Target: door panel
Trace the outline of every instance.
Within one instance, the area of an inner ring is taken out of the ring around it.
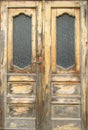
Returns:
[[[52,129],[55,130],[65,130],[63,129],[67,130],[71,129],[72,130],[80,130],[81,128],[81,124],[80,126],[81,122],[80,120],[76,120],[76,122],[74,118],[74,120],[67,120],[61,119],[63,120],[54,120],[56,121],[52,120]]]
[[[5,87],[4,92],[5,93],[4,100],[5,100],[4,105],[4,128],[7,129],[27,129],[34,130],[39,128],[39,124],[36,122],[39,122],[40,118],[41,118],[38,111],[38,108],[40,108],[39,101],[42,97],[39,98],[40,95],[37,93],[41,93],[39,89],[40,83],[41,85],[41,79],[40,82],[38,81],[40,77],[39,78],[38,71],[38,62],[39,64],[38,58],[39,54],[38,49],[40,45],[41,47],[41,23],[42,25],[41,16],[41,3],[39,2],[25,2],[25,3],[22,1],[17,4],[15,3],[17,2],[7,2],[2,2],[2,9],[1,7],[2,13],[2,28],[5,32],[5,34],[7,38],[5,45],[4,59],[2,72],[3,86]],[[6,31],[4,30],[6,26],[5,27],[4,21],[6,17],[7,24],[6,22],[7,26]],[[4,12],[6,11],[7,13]]]
[[[64,84],[63,82],[63,84],[59,83],[60,84],[56,83],[52,83],[52,90],[51,88],[52,95],[58,96],[59,95],[60,96],[64,94],[64,95],[73,96],[73,97],[76,96],[80,96],[80,84],[79,83],[77,84],[72,84],[68,83]],[[68,90],[69,90],[69,91],[68,92]]]
[[[23,73],[24,72],[28,73],[32,72],[31,73],[35,72],[35,66],[34,62],[36,62],[36,31],[36,9],[32,9],[30,8],[28,9],[9,9],[8,12],[9,15],[8,20],[8,51],[8,71],[11,72],[19,72]]]
[[[8,9],[8,44],[7,49],[8,47],[8,60],[7,58],[8,63],[7,84],[8,82],[6,101],[6,117],[8,118],[19,118],[19,123],[21,120],[21,118],[27,118],[26,120],[33,122],[32,129],[30,124],[28,127],[33,130],[34,130],[36,126],[34,124],[36,117],[36,74],[35,63],[32,62],[36,62],[36,9],[32,8],[34,9],[29,8],[29,9],[24,8],[24,9],[17,8],[17,9],[11,8],[13,9]],[[7,123],[6,126],[7,127],[14,128],[14,127],[18,128],[22,128],[22,126],[23,124],[23,129],[25,126],[25,122],[23,122],[22,125],[21,125],[17,126],[16,120],[12,123],[10,122],[10,127]],[[34,91],[35,89],[35,93],[29,94],[30,93]],[[28,72],[30,74],[27,76]],[[27,93],[28,91],[29,88],[29,93]],[[9,121],[11,120],[10,119],[7,120]],[[21,75],[18,74],[21,73]],[[26,76],[24,74],[25,72]],[[33,75],[35,76],[30,76]]]
[[[46,72],[48,72],[47,77],[48,81],[48,85],[46,85],[45,92],[46,98],[45,98],[48,102],[46,107],[48,110],[48,116],[46,113],[46,118],[48,118],[48,122],[50,123],[50,126],[46,126],[46,129],[59,130],[71,130],[86,130],[86,118],[83,116],[86,115],[86,108],[84,108],[86,101],[85,95],[86,85],[84,85],[82,77],[82,72],[86,73],[82,70],[82,66],[84,61],[81,62],[82,59],[81,59],[83,55],[85,55],[82,50],[82,44],[84,49],[83,50],[85,50],[86,38],[86,33],[84,30],[85,34],[81,32],[83,28],[82,26],[83,22],[82,23],[81,19],[85,19],[82,11],[83,7],[78,7],[78,5],[73,5],[75,4],[71,2],[67,2],[69,4],[66,4],[66,2],[52,1],[53,2],[47,2],[45,8],[46,6],[46,13],[49,12],[47,17],[47,14],[45,14],[45,47],[45,57],[46,65],[45,63],[46,68]],[[85,22],[84,24],[84,29],[85,27]],[[85,42],[81,42],[81,40],[83,41]],[[48,66],[49,68],[46,67]],[[85,81],[85,76],[84,79]],[[47,114],[47,109],[46,112]]]
[[[24,94],[29,95],[34,95],[36,91],[35,87],[36,89],[35,84],[36,83],[32,82],[28,83],[30,82],[20,82],[22,83],[16,82],[11,83],[13,82],[9,82],[8,85],[7,91],[9,95],[12,94],[16,95],[14,94],[22,95],[26,95]]]
[[[35,67],[36,67],[34,62],[36,62],[36,9],[30,9],[32,8],[26,9],[27,8],[21,9],[17,9],[19,8],[15,9],[9,9],[8,12],[8,52],[8,71],[7,75],[8,81],[7,79],[8,85],[7,89],[8,90],[9,87],[9,92],[7,90],[6,102],[6,116],[10,118],[19,118],[19,122],[22,121],[21,118],[27,118],[25,121],[27,120],[31,121],[32,125],[32,127],[30,123],[29,127],[28,125],[29,129],[34,130],[36,126],[35,125],[36,113],[36,71]],[[23,124],[17,124],[16,120],[11,123],[11,121],[10,124],[6,124],[6,127],[12,128],[16,127],[17,128],[22,128],[27,127],[25,125],[24,119],[21,123]],[[29,93],[31,93],[33,90],[34,88],[35,92],[35,93],[32,94],[28,94],[28,87],[29,89]],[[29,73],[28,77],[24,75],[24,73],[27,74]],[[10,121],[11,120],[9,118],[8,121]],[[21,73],[21,75],[18,74]],[[30,76],[33,75],[35,76]]]
[[[70,8],[64,9],[58,9],[58,6],[56,9],[52,9],[52,32],[52,48],[51,52],[52,56],[52,76],[54,72],[53,80],[54,84],[59,84],[59,81],[62,84],[64,84],[64,88],[70,81],[69,89],[67,89],[67,93],[64,94],[63,92],[57,95],[51,95],[51,104],[52,102],[51,109],[51,119],[54,124],[57,124],[53,127],[52,125],[52,130],[59,129],[75,129],[80,130],[81,128],[81,114],[80,116],[81,110],[81,95],[79,94],[78,96],[74,94],[74,97],[71,92],[69,97],[69,95],[68,94],[73,84],[79,83],[80,84],[80,80],[78,79],[77,73],[80,73],[80,58],[79,60],[80,55],[79,50],[80,50],[79,46],[79,26],[80,28],[79,21],[80,17],[79,16],[79,9],[68,9]],[[80,126],[76,125],[76,121],[78,121],[79,119],[79,122]],[[72,80],[71,74],[73,73],[75,74]],[[68,80],[68,76],[67,76],[68,74],[70,78],[71,76],[71,80]],[[79,80],[75,81],[72,81],[73,79],[77,79],[76,78]],[[81,90],[81,86],[79,85],[79,91]],[[61,90],[62,89],[66,90],[61,86]],[[62,119],[64,124],[61,124]],[[55,78],[57,78],[57,82],[56,81]],[[55,116],[55,112],[56,114],[58,116]],[[77,33],[76,31],[78,31],[78,35]],[[75,111],[77,112],[75,115]],[[70,121],[71,119],[72,121],[72,122]],[[54,63],[53,61],[54,58]],[[62,74],[61,76],[59,75]],[[76,35],[78,36],[75,36]]]
[[[80,30],[79,13],[79,9],[72,9],[66,8],[68,9],[61,8],[63,9],[55,8],[57,9],[52,9],[52,71],[55,72],[57,71],[57,73],[66,73],[66,69],[68,74],[68,72],[72,72],[76,71],[79,72],[80,70],[80,38],[79,40],[80,34]]]

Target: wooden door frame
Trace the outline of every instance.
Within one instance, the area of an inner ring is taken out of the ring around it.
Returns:
[[[41,43],[42,29],[42,20],[41,18],[42,14],[41,16],[42,10],[41,12],[42,8],[41,10],[42,5],[41,2],[31,1],[30,2],[26,1],[27,2],[21,1],[21,2],[19,1],[15,2],[17,1],[13,1],[7,2],[9,1],[3,1],[1,6],[1,13],[2,11],[1,16],[2,21],[1,24],[1,28],[5,33],[5,38],[4,45],[5,43],[4,50],[3,59],[1,67],[1,76],[2,84],[1,93],[3,96],[3,106],[5,101],[6,103],[6,99],[5,97],[6,91],[5,87],[7,84],[7,75],[3,75],[7,72],[7,62],[8,64],[7,59],[7,39],[8,35],[7,30],[8,32],[8,25],[7,27],[8,21],[7,23],[8,15],[8,10],[13,8],[15,9],[16,8],[22,8],[20,9],[25,8],[23,9],[31,8],[35,8],[36,10],[36,16],[38,15],[40,17],[36,17],[37,27],[36,28],[36,38],[37,36],[36,40],[36,44],[38,44],[38,47],[36,47],[37,56],[36,59],[37,61],[35,62],[38,62],[38,55],[41,55],[41,51],[42,45],[39,43]],[[37,76],[37,83],[38,89],[36,89],[37,96],[36,111],[37,111],[36,116],[37,117],[36,122],[36,129],[40,130],[41,128],[41,119],[42,113],[41,115],[42,108],[42,103],[40,102],[44,102],[40,100],[42,100],[42,95],[40,93],[42,92],[41,88],[41,84],[40,80],[41,74],[39,74],[38,65],[37,63],[36,67],[37,66],[36,72]],[[6,117],[6,105],[5,108],[3,112],[5,114],[2,116]],[[4,118],[3,121],[3,129],[5,124],[6,127],[6,123]],[[40,111],[37,110],[41,109]],[[39,20],[40,22],[40,23],[38,22]]]
[[[44,81],[43,79],[42,84],[45,83],[45,85],[43,85],[44,95],[43,99],[44,101],[43,103],[45,104],[46,103],[46,106],[44,108],[45,111],[44,116],[44,122],[43,129],[46,130],[46,129],[49,130],[51,129],[46,125],[47,124],[45,123],[50,124],[50,118],[49,120],[50,112],[49,107],[50,109],[50,107],[48,103],[50,101],[49,92],[50,94],[50,80],[49,76],[50,72],[50,65],[47,66],[48,63],[50,63],[50,45],[49,43],[49,46],[46,47],[46,46],[48,42],[50,43],[50,29],[48,26],[48,29],[47,28],[43,28],[44,32],[43,30],[43,36],[42,34],[43,40],[44,51],[42,52],[43,58],[44,61],[45,59],[45,63],[42,65],[46,67],[44,68],[47,68],[47,70],[45,69],[43,69],[43,73],[47,72],[45,76],[44,77]],[[82,4],[79,0],[78,4],[76,3],[77,5],[76,6],[81,8],[82,14],[81,13],[82,17],[85,17],[84,10],[83,12],[84,5],[82,8]],[[1,71],[2,69],[2,73],[4,73],[4,66],[6,70],[7,69],[6,66],[5,62],[6,63],[5,59],[4,58],[4,63],[2,60],[3,64],[2,65]],[[68,6],[67,2],[70,3],[69,6],[75,7],[75,6],[74,2],[66,1],[66,6]],[[47,25],[47,21],[45,24],[45,21],[48,17],[47,12],[44,13],[46,13],[46,17],[43,18],[44,22],[43,21],[43,25]],[[82,72],[82,77],[83,79],[84,70],[86,69],[85,64],[85,60],[84,62]],[[4,86],[2,85],[3,87],[1,89],[1,95],[3,95],[4,90]],[[47,54],[44,52],[48,51],[49,60],[47,61],[48,60],[44,57],[47,57]],[[44,31],[46,32],[46,30],[48,30],[47,34],[48,32],[49,37],[47,36],[45,36]],[[2,26],[4,25],[1,25],[1,30],[4,30],[6,35],[6,32],[7,34],[6,29],[3,29]],[[84,93],[83,96],[86,98],[85,92],[86,93],[83,89]],[[61,5],[62,6],[63,6],[63,2],[65,1],[61,2],[59,1]],[[48,1],[47,4],[48,8],[51,8],[49,5]],[[83,87],[84,85],[85,77],[84,80],[82,81]],[[48,112],[49,110],[48,117],[47,115],[46,108]],[[85,36],[83,36],[81,40],[83,41],[83,40]],[[84,59],[86,54],[83,55],[85,56],[81,57]],[[83,51],[85,50],[85,46],[84,45]],[[3,75],[2,74],[1,80],[4,82],[2,79]],[[85,109],[85,113],[86,111],[86,107],[82,109]],[[43,4],[46,2],[43,0]],[[82,18],[82,22],[84,23],[84,21]],[[6,11],[7,9],[9,7],[6,7]],[[84,116],[86,117],[86,112]],[[86,122],[86,119],[83,120]],[[82,24],[82,28],[84,28],[83,26]],[[6,43],[6,39],[5,37],[5,41]],[[85,3],[85,2],[86,1],[82,2]],[[86,102],[83,103],[86,104]],[[1,0],[4,1],[6,0]],[[45,0],[47,1],[49,0]],[[1,41],[0,43],[1,45]],[[47,100],[48,102],[46,102]],[[44,7],[45,9],[45,6]],[[50,14],[50,11],[49,12]]]
[[[48,1],[45,4],[45,11],[46,9],[45,14],[44,21],[45,29],[44,27],[45,32],[44,43],[44,50],[45,48],[44,53],[45,51],[44,55],[45,61],[44,67],[45,65],[44,74],[45,72],[44,80],[45,84],[43,88],[44,88],[44,104],[47,104],[44,107],[45,110],[43,111],[45,112],[44,117],[45,121],[44,119],[44,130],[51,130],[50,123],[51,125],[50,119],[51,118],[49,118],[51,114],[50,111],[50,84],[51,78],[50,80],[51,68],[50,64],[51,62],[51,56],[50,58],[51,50],[50,52],[51,48],[51,40],[50,25],[48,26],[50,19],[50,10],[53,6],[53,8],[58,7],[62,8],[63,7],[70,8],[68,7],[76,8],[80,8],[81,16],[81,53],[82,51],[81,56],[81,75],[80,73],[81,77],[82,91],[83,91],[82,95],[83,97],[81,103],[83,104],[82,107],[82,112],[83,110],[82,115],[83,119],[82,123],[84,127],[81,129],[85,130],[87,129],[86,127],[87,123],[86,120],[87,122],[86,115],[87,114],[86,111],[87,111],[86,108],[86,72],[85,74],[86,68],[85,64],[86,60],[86,43],[87,39],[86,34],[86,26],[84,26],[85,24],[85,15],[86,1],[50,1],[46,0]],[[48,11],[48,15],[47,13]],[[48,56],[48,60],[47,58]]]

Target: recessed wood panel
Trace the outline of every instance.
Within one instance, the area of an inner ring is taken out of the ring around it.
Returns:
[[[30,81],[31,82],[36,81],[36,75],[31,76],[30,74],[30,76],[24,75],[11,75],[13,76],[8,76],[8,81],[17,81],[15,82],[19,81],[23,82],[24,81]]]
[[[33,118],[29,119],[31,118],[27,119],[14,119],[10,118],[12,119],[7,118],[6,121],[6,129],[10,130],[11,128],[11,130],[14,129],[19,130],[17,129],[22,130],[35,130],[35,119]]]
[[[70,95],[74,95],[75,96],[80,95],[80,91],[81,87],[80,84],[73,84],[75,85],[71,84],[56,84],[58,83],[54,84],[56,83],[52,84],[51,88],[52,86],[51,91],[52,89],[52,95],[56,96],[61,95],[68,95],[66,96]]]
[[[35,105],[33,104],[25,105],[24,103],[22,106],[22,104],[18,106],[15,105],[17,104],[12,105],[14,104],[10,104],[9,106],[8,104],[8,110],[7,115],[11,117],[35,117]]]
[[[61,75],[55,74],[54,73],[51,77],[53,82],[58,81],[62,82],[61,81],[63,82],[64,81],[72,82],[70,81],[75,82],[80,82],[81,78],[80,80],[80,75],[72,74],[65,74],[65,73]]]
[[[66,119],[62,120],[52,120],[52,130],[81,130],[81,124],[80,126],[81,121],[79,120],[73,120],[75,119],[71,120],[72,119],[64,120]]]
[[[51,110],[51,115],[54,119],[54,117],[57,118],[80,118],[80,106],[78,105],[52,105]]]
[[[8,85],[8,94],[21,95],[34,95],[35,94],[35,90],[36,88],[35,83],[27,83],[23,82],[19,83],[20,82],[16,82],[12,83],[14,82],[9,82]]]

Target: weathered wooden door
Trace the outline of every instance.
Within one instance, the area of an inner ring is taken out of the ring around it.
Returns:
[[[56,1],[16,1],[11,1],[7,2],[2,2],[1,9],[1,28],[5,34],[4,47],[4,53],[2,56],[2,69],[1,73],[2,83],[2,94],[4,97],[4,129],[11,129],[36,130],[87,130],[86,127],[86,77],[85,73],[86,47],[86,21],[85,16],[86,6],[86,2],[78,1],[74,2],[62,1],[64,2]]]
[[[45,119],[50,117],[50,124],[51,128],[46,127],[48,128],[47,129],[58,130],[86,130],[86,84],[85,79],[86,81],[85,68],[86,47],[86,31],[85,10],[85,4],[78,2],[59,2],[56,1],[52,2],[47,2],[45,5],[46,12],[45,13],[45,43],[44,41],[45,47],[45,70],[46,68],[45,74],[46,80],[49,79],[46,83],[45,94],[45,100],[47,103],[47,110],[45,109],[46,113],[45,115]],[[50,115],[48,115],[48,112],[50,112]]]
[[[2,88],[4,91],[4,128],[11,129],[25,129],[34,130],[39,128],[38,124],[40,116],[41,106],[40,102],[41,98],[40,94],[41,92],[40,88],[41,82],[38,68],[41,63],[40,60],[39,62],[41,53],[39,49],[41,46],[41,35],[42,37],[41,30],[42,25],[41,12],[41,6],[42,6],[41,2],[21,2],[23,1],[16,2],[10,1],[12,2],[2,2],[1,11],[2,9],[2,20],[3,22],[1,24],[2,28],[5,32],[5,38],[4,55],[2,69]]]

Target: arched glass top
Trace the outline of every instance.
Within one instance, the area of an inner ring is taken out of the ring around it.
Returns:
[[[75,35],[74,37],[75,33],[75,17],[71,16],[67,14],[64,14],[56,18],[56,35],[57,39],[56,37],[57,45],[56,49],[57,53],[56,51],[57,57],[57,65],[58,65],[66,69],[75,64],[75,48],[74,50],[75,46],[74,48],[75,42]]]
[[[28,16],[27,16],[24,14],[20,14],[17,16],[13,17],[13,64],[21,68],[23,68],[31,64],[31,58],[32,56],[31,52],[32,54],[31,49],[32,51],[31,44],[31,40],[32,42],[31,36],[32,26],[31,24],[32,20],[31,20],[32,18]]]

